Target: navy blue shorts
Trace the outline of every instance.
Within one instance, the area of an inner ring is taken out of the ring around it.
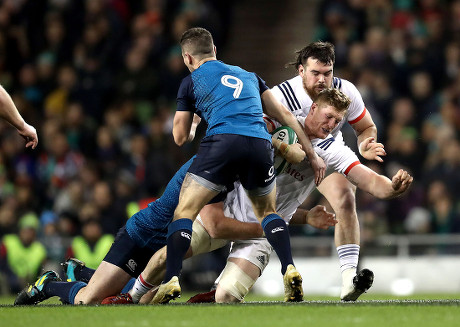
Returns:
[[[189,172],[217,185],[228,185],[239,179],[244,188],[248,191],[267,188],[273,183],[275,179],[273,163],[274,157],[274,150],[271,142],[264,139],[233,134],[219,134],[204,138],[201,143],[196,156],[189,169]]]
[[[117,234],[113,244],[103,260],[119,267],[132,276],[132,277],[137,278],[146,266],[153,254],[163,247],[165,245],[158,245],[158,249],[153,249],[146,247],[142,248],[136,245],[136,243],[132,240],[127,232],[125,227],[122,227]]]

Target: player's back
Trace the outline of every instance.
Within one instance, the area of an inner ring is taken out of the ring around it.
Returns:
[[[126,228],[129,235],[140,244],[150,246],[157,244],[166,244],[166,237],[168,225],[172,219],[179,200],[179,195],[181,187],[187,171],[193,160],[194,156],[180,168],[169,182],[162,196],[153,202],[149,203],[148,207],[138,212],[129,219],[126,224]]]
[[[218,134],[236,134],[263,138],[269,139],[262,117],[263,112],[260,94],[267,89],[264,82],[254,73],[248,72],[239,67],[226,64],[220,61],[214,60],[203,64],[190,75],[191,79],[193,94],[195,101],[195,106],[200,116],[205,119],[208,124],[207,136]]]

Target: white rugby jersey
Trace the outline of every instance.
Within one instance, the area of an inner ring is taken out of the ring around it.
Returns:
[[[308,113],[313,102],[303,87],[302,79],[299,75],[291,79],[285,81],[272,88],[271,90],[275,97],[287,107],[296,116],[301,116],[305,117]],[[363,118],[366,112],[366,108],[360,93],[352,83],[346,80],[335,77],[333,77],[332,87],[341,91],[352,100],[347,113],[344,118],[331,133],[336,139],[342,139],[340,130],[346,121],[350,124],[354,124]]]
[[[302,163],[293,165],[289,164],[281,174],[276,177],[277,197],[277,210],[279,215],[287,222],[289,222],[296,210],[306,199],[315,188],[314,177],[314,173],[308,161],[304,160]],[[358,158],[354,152],[341,141],[337,141],[331,134],[326,139],[313,139],[312,144],[316,153],[324,160],[328,170],[330,169],[346,175],[355,166],[360,163]],[[254,214],[250,200],[247,197],[244,188],[238,183],[234,191],[228,194],[224,204],[224,213],[228,216],[244,222],[259,222]]]

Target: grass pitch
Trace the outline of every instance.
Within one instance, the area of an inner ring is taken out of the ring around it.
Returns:
[[[277,301],[282,299],[265,298],[249,295],[246,303],[233,305],[197,304],[189,305],[184,302],[190,297],[184,293],[183,298],[172,304],[159,306],[134,305],[128,306],[63,306],[55,299],[51,299],[37,306],[23,307],[12,307],[14,297],[0,298],[0,326],[25,326],[66,327],[77,326],[81,327],[98,326],[161,326],[168,327],[193,326],[218,327],[235,326],[242,327],[249,326],[253,327],[278,326],[288,327],[301,326],[336,326],[397,327],[401,326],[408,327],[447,327],[460,326],[460,295],[422,295],[404,298],[397,298],[389,296],[365,295],[356,303],[342,303],[335,298],[327,297],[307,297],[305,302],[289,304]]]

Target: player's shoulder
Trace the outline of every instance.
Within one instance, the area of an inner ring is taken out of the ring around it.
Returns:
[[[339,139],[339,140],[335,138],[331,133],[326,138],[322,139],[317,138],[312,140],[311,141],[316,153],[325,160],[336,156],[341,155],[347,152],[347,147],[343,141]]]
[[[345,79],[337,77],[333,77],[332,86],[332,87],[337,89],[344,93],[346,95],[352,98],[356,97],[355,96],[360,94],[356,86],[351,82]]]
[[[331,145],[333,145],[338,144],[333,136],[334,135],[329,134],[326,138],[322,139],[318,138],[312,139],[311,142],[313,146],[317,150],[324,151],[324,152],[330,149]]]
[[[306,93],[303,88],[302,80],[300,76],[298,75],[290,79],[284,81],[274,86],[272,89],[288,90],[296,94]]]
[[[276,85],[271,89],[275,96],[280,100],[284,100],[287,105],[291,111],[302,110],[302,108],[308,107],[309,98],[303,87],[302,80],[300,76],[296,76],[296,77],[286,80],[280,84]]]

